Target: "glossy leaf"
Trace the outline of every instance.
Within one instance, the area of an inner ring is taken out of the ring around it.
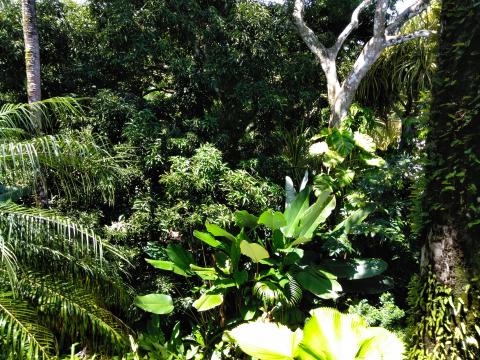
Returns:
[[[210,246],[214,248],[218,248],[223,247],[223,243],[213,237],[210,233],[202,232],[195,230],[194,229],[193,235],[197,238]]]
[[[270,257],[269,253],[268,252],[264,247],[257,243],[251,243],[247,241],[243,240],[242,240],[240,244],[240,249],[242,254],[250,258],[253,262],[258,263],[260,260],[265,259]]]
[[[181,275],[187,277],[191,276],[191,274],[189,271],[185,269],[185,270],[177,266],[171,261],[158,260],[150,259],[145,259],[146,261],[156,268],[159,269],[167,271],[171,271],[175,273],[176,274]]]
[[[216,307],[222,304],[223,302],[223,295],[221,294],[203,294],[203,295],[193,303],[193,307],[197,309],[199,311],[206,311]]]
[[[308,269],[299,272],[294,275],[295,278],[298,282],[304,289],[309,291],[320,298],[325,299],[334,299],[338,297],[338,293],[342,291],[342,286],[335,279],[329,278],[325,276],[320,272],[312,268],[306,268]]]
[[[285,217],[283,214],[277,211],[269,210],[267,210],[261,214],[258,220],[258,224],[262,224],[266,226],[272,230],[276,230],[279,229],[287,224]]]
[[[239,211],[235,212],[235,221],[236,225],[242,228],[245,227],[252,229],[256,227],[259,219],[255,216],[249,213],[245,210],[241,210],[243,211]]]
[[[169,295],[161,294],[149,294],[142,296],[137,296],[135,299],[134,304],[138,307],[148,312],[156,314],[168,314],[172,312],[174,308],[172,299]]]
[[[211,224],[207,222],[205,225],[207,229],[208,232],[215,236],[220,237],[224,237],[232,241],[236,240],[235,239],[235,237],[230,233],[223,229],[219,226],[215,224]]]
[[[376,146],[374,140],[369,135],[356,131],[353,137],[355,145],[359,147],[365,151],[369,153],[371,153],[375,152],[376,148]]]

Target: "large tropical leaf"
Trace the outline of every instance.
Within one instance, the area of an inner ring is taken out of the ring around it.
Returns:
[[[293,332],[287,326],[283,325],[260,321],[241,324],[227,333],[239,346],[245,353],[255,358],[262,360],[293,360],[294,358],[297,345],[301,339],[302,335],[300,330]]]
[[[135,299],[135,305],[140,308],[146,311],[156,314],[167,314],[171,313],[174,309],[172,298],[168,295],[162,294],[149,294],[142,296],[137,296]]]

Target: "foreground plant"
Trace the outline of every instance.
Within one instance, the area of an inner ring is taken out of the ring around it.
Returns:
[[[343,314],[333,308],[318,308],[310,312],[311,316],[306,322],[302,332],[300,328],[294,332],[284,325],[261,321],[252,322],[243,324],[226,333],[246,354],[261,360],[342,360],[367,359],[371,360],[387,358],[393,360],[402,360],[403,344],[394,334],[382,328],[376,327],[368,327],[360,316],[349,314]]]

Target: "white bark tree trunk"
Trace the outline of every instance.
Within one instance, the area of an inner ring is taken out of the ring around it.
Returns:
[[[27,77],[27,88],[28,102],[31,103],[36,102],[41,100],[41,85],[40,62],[40,56],[39,39],[37,26],[35,0],[22,0],[22,18],[24,39],[25,51],[26,75]]]
[[[430,0],[419,0],[399,14],[387,27],[386,16],[388,8],[388,0],[363,0],[354,11],[350,22],[341,33],[332,47],[326,48],[320,41],[316,35],[306,24],[303,18],[304,8],[304,0],[295,0],[293,13],[294,21],[300,36],[315,56],[319,59],[322,69],[326,76],[327,84],[328,100],[331,111],[329,127],[340,127],[343,120],[347,115],[361,81],[386,47],[393,46],[413,39],[432,35],[434,31],[422,30],[406,35],[398,35],[399,31],[405,22],[426,10]],[[346,39],[359,25],[359,14],[365,9],[376,2],[374,22],[373,36],[363,47],[350,72],[341,84],[338,79],[336,59]]]

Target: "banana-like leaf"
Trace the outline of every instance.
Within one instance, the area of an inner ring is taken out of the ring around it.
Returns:
[[[137,296],[134,303],[136,306],[148,312],[156,314],[167,314],[171,313],[174,309],[172,298],[168,295],[162,294],[150,294],[142,296]]]
[[[245,240],[242,240],[240,244],[240,249],[242,254],[250,258],[253,262],[257,263],[263,259],[269,258],[270,256],[268,252],[264,247],[257,243],[251,243]]]
[[[207,231],[211,233],[213,235],[219,237],[224,237],[232,241],[235,241],[235,237],[231,234],[219,226],[215,224],[211,224],[207,222],[205,225],[207,229]]]
[[[284,216],[281,212],[271,210],[267,210],[261,214],[258,220],[258,224],[262,224],[266,226],[272,230],[277,230],[286,225],[286,220]]]
[[[304,212],[308,208],[309,202],[310,188],[307,188],[301,191],[294,199],[290,206],[285,209],[284,214],[287,224],[283,227],[281,229],[283,233],[286,237],[293,237]]]
[[[197,309],[199,311],[206,311],[216,307],[222,304],[224,299],[222,294],[209,294],[205,293],[198,299],[193,303],[193,307]]]
[[[255,216],[249,213],[245,210],[241,210],[243,211],[239,211],[235,212],[235,221],[236,225],[242,228],[246,227],[252,229],[256,227],[257,226],[258,218]]]
[[[191,276],[191,272],[185,269],[181,268],[171,261],[159,260],[149,259],[145,259],[146,261],[156,268],[159,269],[167,271],[171,271],[175,273],[176,274],[187,277]]]
[[[335,278],[325,276],[324,274],[317,270],[309,266],[307,269],[294,274],[294,277],[303,288],[309,291],[320,298],[325,299],[333,299],[338,298],[339,294],[342,290],[342,287],[339,283]]]
[[[218,240],[215,238],[209,233],[202,232],[195,230],[194,229],[193,235],[197,238],[210,246],[214,248],[219,248],[223,247],[223,243]]]

